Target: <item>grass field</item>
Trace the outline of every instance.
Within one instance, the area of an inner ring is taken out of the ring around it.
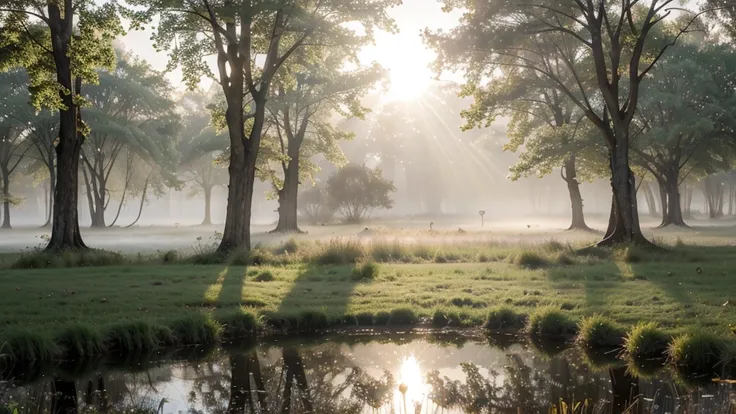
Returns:
[[[628,328],[640,321],[654,321],[671,334],[705,330],[729,338],[734,336],[729,325],[736,323],[736,251],[730,246],[669,245],[662,252],[637,249],[578,249],[584,246],[550,242],[523,245],[474,241],[443,243],[341,241],[288,243],[257,251],[255,255],[225,259],[222,264],[192,265],[213,262],[208,252],[195,259],[164,255],[140,257],[128,256],[112,260],[113,266],[36,269],[3,269],[0,275],[0,341],[10,353],[14,347],[28,346],[26,336],[51,346],[90,335],[101,343],[114,331],[140,329],[142,325],[185,327],[203,320],[212,321],[213,333],[197,335],[213,338],[219,328],[239,325],[248,332],[253,314],[276,329],[314,329],[345,325],[369,325],[433,323],[437,326],[483,326],[490,311],[502,306],[522,315],[547,306],[559,308],[574,320],[599,313]],[[37,257],[25,263],[26,267],[44,265]],[[79,349],[77,353],[92,352],[97,348],[92,344],[89,349]],[[52,265],[64,266],[64,259]]]

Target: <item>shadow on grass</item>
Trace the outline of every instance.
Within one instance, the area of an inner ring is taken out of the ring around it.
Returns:
[[[306,264],[301,267],[297,276],[289,290],[283,297],[275,313],[267,316],[273,327],[289,330],[313,331],[345,323],[345,318],[350,300],[355,288],[361,281],[354,277],[351,266],[322,266],[310,264]]]

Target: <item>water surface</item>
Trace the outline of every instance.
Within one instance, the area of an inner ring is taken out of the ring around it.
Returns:
[[[255,345],[212,349],[189,349],[169,355],[143,355],[92,361],[69,361],[58,366],[17,369],[0,386],[0,401],[4,407],[17,407],[19,413],[118,412],[151,413],[549,413],[733,413],[736,408],[736,386],[725,382],[712,382],[710,378],[684,381],[669,369],[657,370],[645,378],[638,378],[623,364],[606,355],[592,357],[574,349],[543,348],[508,337],[495,339],[429,335],[393,334],[389,336],[346,336],[315,339],[268,340]]]

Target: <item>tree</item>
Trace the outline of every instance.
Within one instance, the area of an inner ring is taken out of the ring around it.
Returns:
[[[326,189],[316,185],[302,192],[299,198],[299,212],[306,221],[311,224],[315,224],[329,222],[333,217],[335,211],[330,202]]]
[[[392,22],[385,13],[386,7],[400,3],[396,0],[359,0],[346,5],[343,0],[198,0],[192,1],[174,0],[130,0],[132,4],[146,7],[145,11],[132,13],[136,21],[149,21],[155,14],[160,18],[154,40],[157,47],[170,49],[170,66],[182,65],[185,80],[193,89],[203,76],[215,77],[204,59],[214,53],[217,57],[217,81],[222,88],[226,102],[224,117],[230,140],[230,156],[227,211],[222,240],[218,250],[227,251],[240,247],[250,249],[250,225],[253,190],[259,149],[267,116],[266,104],[271,95],[271,85],[278,71],[295,52],[307,44],[333,48],[354,49],[372,36],[375,27],[393,31]],[[346,22],[357,23],[366,31],[362,35],[344,26]],[[256,57],[263,57],[263,61],[256,62]]]
[[[589,229],[584,219],[583,202],[578,179],[592,178],[600,173],[599,165],[606,160],[598,156],[603,148],[598,148],[595,127],[591,125],[569,97],[558,91],[557,85],[534,71],[513,68],[505,71],[503,77],[489,85],[473,86],[472,93],[474,104],[462,114],[467,119],[466,130],[477,127],[490,127],[498,116],[511,115],[508,134],[510,139],[504,149],[516,152],[524,145],[520,160],[511,170],[512,181],[531,174],[541,177],[560,167],[560,177],[566,182],[571,201],[572,220],[569,229]],[[570,89],[575,87],[575,79],[566,66],[554,65],[554,54],[538,56],[544,65]]]
[[[653,0],[644,4],[634,0],[579,0],[565,3],[558,0],[546,0],[531,2],[520,0],[495,0],[487,3],[468,0],[445,0],[446,10],[466,9],[459,25],[450,31],[425,32],[427,40],[438,52],[437,69],[466,69],[466,91],[471,92],[486,80],[499,78],[497,71],[530,71],[556,87],[558,92],[571,100],[593,125],[597,127],[608,150],[613,198],[611,220],[601,245],[621,243],[647,243],[639,224],[634,179],[629,160],[630,128],[638,107],[641,83],[659,61],[669,46],[675,43],[682,34],[688,31],[695,19],[686,19],[673,34],[661,30],[661,22],[669,17],[674,0]],[[564,67],[574,80],[571,85],[557,73],[557,67]]]
[[[21,200],[11,195],[10,188],[10,179],[24,160],[27,153],[31,147],[24,133],[26,128],[25,122],[32,116],[31,108],[28,103],[29,97],[26,87],[26,76],[20,69],[7,73],[0,73],[0,178],[2,178],[2,193],[0,193],[0,201],[4,210],[2,224],[2,228],[11,228],[10,213],[11,206],[19,204]]]
[[[82,121],[81,107],[84,103],[81,88],[82,83],[97,83],[97,74],[94,69],[100,67],[113,67],[115,58],[111,44],[115,36],[122,33],[116,4],[107,2],[99,6],[90,0],[64,0],[56,1],[34,0],[5,0],[0,7],[0,24],[5,34],[3,46],[11,50],[0,64],[0,69],[11,67],[25,67],[29,74],[33,105],[38,108],[47,107],[59,110],[59,140],[55,148],[57,168],[52,229],[47,251],[86,248],[79,230],[77,207],[78,189],[78,170],[81,148],[87,131]]]
[[[539,123],[529,119],[526,112],[516,112],[509,127],[510,142],[506,145],[505,149],[516,151],[524,144],[524,149],[515,165],[511,167],[511,179],[516,180],[522,177],[534,174],[541,178],[559,168],[561,177],[567,186],[571,202],[571,223],[569,230],[579,229],[589,230],[584,218],[583,199],[580,190],[580,181],[589,181],[605,175],[607,170],[605,152],[598,137],[599,131],[585,119],[579,118],[573,122],[569,118],[559,123],[551,120],[547,123]]]
[[[726,45],[688,43],[676,46],[641,86],[643,94],[634,121],[637,133],[632,149],[634,153],[632,160],[653,175],[659,186],[663,209],[661,227],[670,225],[686,226],[682,212],[679,187],[689,175],[700,176],[728,170],[736,149],[734,138],[735,122],[731,116],[736,109],[736,94],[732,86],[736,80],[736,54]]]
[[[274,81],[274,93],[267,106],[271,116],[269,120],[272,126],[269,130],[270,144],[277,159],[267,163],[261,174],[272,183],[279,200],[279,220],[275,232],[299,232],[297,217],[299,183],[312,179],[319,169],[310,159],[319,154],[338,166],[345,165],[343,153],[338,145],[338,141],[352,139],[353,134],[334,127],[331,116],[336,113],[344,117],[363,119],[367,109],[362,106],[360,100],[365,94],[384,74],[378,65],[344,72],[343,66],[350,62],[346,56],[336,51],[305,49],[295,55],[293,63],[286,65]]]
[[[183,136],[180,142],[180,150],[182,154],[182,163],[183,173],[181,178],[184,182],[192,184],[190,197],[202,193],[205,200],[205,212],[202,225],[211,225],[211,200],[213,187],[227,184],[226,170],[222,166],[222,155],[227,152],[228,137],[224,134],[218,133],[208,125],[210,117],[204,112],[186,114],[184,119]]]
[[[116,169],[121,169],[119,161],[125,160],[120,207],[122,207],[133,176],[132,171],[137,157],[149,163],[173,164],[161,158],[174,156],[173,146],[178,120],[173,110],[174,102],[168,97],[171,87],[161,73],[155,71],[145,62],[119,51],[115,70],[99,71],[100,83],[86,88],[83,95],[92,107],[84,112],[90,131],[82,147],[83,174],[93,227],[105,227],[105,212],[111,200],[110,182]]]
[[[327,180],[327,191],[333,207],[341,213],[348,223],[357,223],[369,215],[375,208],[391,209],[394,203],[389,194],[395,190],[393,183],[383,178],[380,169],[373,170],[365,166],[350,164],[339,170]]]

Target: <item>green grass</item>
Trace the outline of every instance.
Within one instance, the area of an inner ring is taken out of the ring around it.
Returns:
[[[621,326],[610,319],[601,315],[597,314],[581,320],[578,325],[578,334],[576,338],[577,343],[586,348],[613,348],[623,345],[625,332]]]
[[[713,372],[716,366],[723,361],[727,348],[726,342],[722,338],[707,332],[697,331],[698,332],[680,335],[674,338],[670,344],[667,351],[668,356],[671,362],[677,366],[687,371],[696,371],[708,373]]]
[[[575,324],[566,313],[552,306],[539,308],[530,314],[525,328],[527,333],[533,336],[547,338],[564,338],[573,335],[576,330]]]
[[[653,359],[663,357],[665,353],[670,339],[668,335],[660,329],[656,323],[652,322],[640,322],[629,331],[625,339],[624,350],[627,356],[634,360]]]
[[[611,250],[594,248],[581,251],[553,241],[526,249],[518,245],[477,243],[437,244],[366,243],[333,241],[320,243],[302,242],[231,255],[227,259],[194,266],[194,259],[166,253],[149,257],[123,257],[123,264],[100,267],[5,269],[0,270],[0,345],[0,354],[18,353],[17,358],[43,359],[62,351],[88,354],[98,349],[148,349],[165,345],[226,340],[237,332],[253,333],[265,325],[282,329],[321,329],[326,326],[433,323],[439,326],[497,326],[502,329],[519,323],[512,315],[532,315],[531,320],[550,307],[565,317],[554,322],[569,334],[571,322],[597,313],[624,327],[632,327],[640,321],[654,321],[667,335],[684,334],[700,327],[724,336],[731,335],[728,325],[736,319],[736,306],[722,306],[736,295],[736,278],[729,276],[736,265],[736,254],[731,247],[682,246],[665,252]],[[533,332],[556,330],[539,322]],[[64,332],[71,326],[85,326],[85,332]],[[544,266],[528,266],[540,257]],[[249,316],[239,316],[244,306]]]

